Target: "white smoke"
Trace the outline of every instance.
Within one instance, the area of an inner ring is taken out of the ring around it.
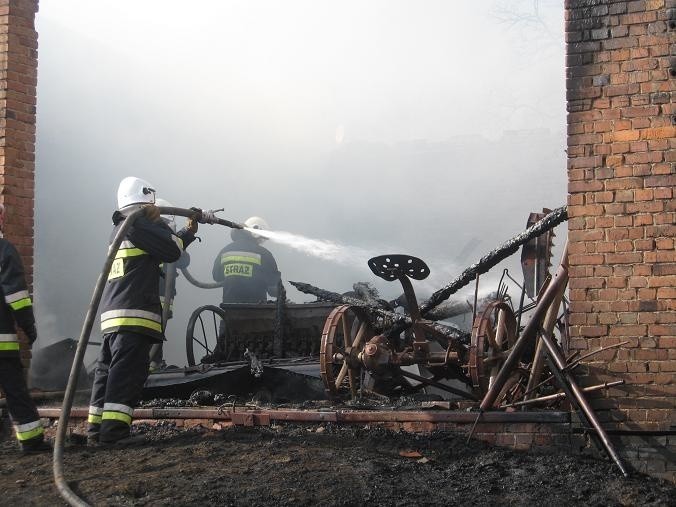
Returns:
[[[324,239],[316,239],[285,231],[275,231],[256,229],[245,227],[248,232],[294,249],[312,257],[346,266],[368,269],[367,262],[374,257],[395,252],[400,252],[400,248],[384,247],[376,249],[367,249]],[[430,276],[424,280],[414,281],[414,288],[425,294],[430,294],[443,287],[459,275],[466,266],[459,266],[456,262],[439,258],[426,260],[431,269]],[[497,290],[498,278],[493,273],[480,279],[479,298],[483,297]],[[468,287],[462,288],[453,298],[473,300],[475,287],[473,281]]]
[[[385,253],[383,249],[375,250],[370,250],[354,246],[342,244],[334,241],[323,239],[315,239],[285,231],[275,231],[255,229],[245,227],[245,230],[257,236],[263,237],[276,243],[284,245],[310,256],[329,261],[342,265],[353,266],[367,266],[367,261],[371,258]]]

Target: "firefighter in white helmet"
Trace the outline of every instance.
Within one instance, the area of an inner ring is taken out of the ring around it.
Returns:
[[[44,431],[35,404],[29,395],[20,358],[20,347],[17,332],[17,326],[25,333],[31,347],[37,338],[37,334],[31,298],[25,278],[23,265],[18,252],[12,243],[3,238],[5,212],[4,206],[0,204],[0,386],[5,394],[8,409],[21,450],[25,453],[48,451],[52,449],[44,440]]]
[[[130,430],[133,408],[140,400],[149,367],[149,352],[152,344],[163,342],[164,333],[159,295],[161,264],[178,261],[184,248],[194,241],[197,225],[196,220],[189,220],[187,227],[175,233],[160,217],[159,209],[155,204],[155,188],[147,182],[135,177],[126,177],[120,183],[117,195],[119,208],[113,215],[111,242],[127,215],[141,207],[145,207],[145,214],[137,218],[121,244],[111,267],[101,301],[101,330],[103,339],[95,372],[89,411],[88,441],[106,445],[130,443]]]
[[[275,260],[272,253],[261,245],[265,238],[245,230],[233,229],[231,233],[232,242],[221,250],[215,260],[212,274],[215,281],[223,282],[223,303],[255,303],[267,301],[267,295],[277,297],[277,287],[281,277]],[[268,226],[264,219],[257,217],[251,217],[243,223],[247,228],[266,230]]]

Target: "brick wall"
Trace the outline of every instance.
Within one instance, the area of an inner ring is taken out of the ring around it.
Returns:
[[[572,347],[586,351],[627,340],[627,344],[594,357],[582,372],[584,384],[619,378],[626,380],[627,386],[598,394],[594,402],[609,427],[619,429],[666,431],[676,427],[676,257],[674,249],[674,196],[676,149],[676,112],[673,101],[676,67],[676,0],[613,1],[609,0],[566,0],[568,134],[570,299]],[[650,471],[669,472],[665,463]],[[666,452],[674,458],[674,441]]]
[[[0,201],[6,208],[5,237],[14,243],[22,257],[27,274],[27,281],[32,288],[34,234],[34,189],[36,114],[37,56],[37,33],[34,26],[34,20],[38,7],[38,0],[0,0]],[[25,361],[30,356],[26,350],[23,354]]]

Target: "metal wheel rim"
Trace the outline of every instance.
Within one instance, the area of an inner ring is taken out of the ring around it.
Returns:
[[[508,351],[515,343],[517,332],[516,328],[517,324],[516,318],[511,308],[502,301],[492,301],[476,318],[472,330],[469,358],[469,372],[473,385],[483,395],[488,391],[491,372],[499,368],[505,359],[499,360],[488,366],[484,361],[487,357]],[[498,314],[504,311],[505,327],[505,338],[500,347],[495,340],[497,330]]]
[[[213,305],[206,305],[196,309],[191,315],[189,319],[186,334],[186,355],[189,366],[194,366],[200,363],[202,358],[206,355],[212,354],[217,345],[219,326],[221,320],[225,323],[225,312],[220,308]],[[225,338],[223,337],[221,347],[225,350]]]
[[[327,395],[332,398],[340,397],[347,390],[354,398],[361,376],[361,368],[349,366],[344,337],[349,336],[351,341],[350,346],[360,351],[368,340],[372,338],[374,334],[372,327],[360,308],[348,305],[342,305],[333,309],[325,322],[322,333],[320,351],[320,374],[323,381]],[[343,354],[342,361],[336,359],[336,354]]]

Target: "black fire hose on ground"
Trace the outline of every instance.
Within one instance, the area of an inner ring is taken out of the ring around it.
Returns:
[[[96,316],[108,274],[118,249],[129,229],[137,218],[145,212],[145,208],[140,208],[126,217],[109,247],[107,257],[96,284],[83,325],[71,369],[59,419],[54,446],[53,459],[53,473],[56,486],[60,494],[70,505],[80,507],[88,507],[89,505],[71,490],[65,479],[63,465],[63,456],[65,439],[71,410],[78,378],[94,320]],[[191,218],[197,217],[200,222],[201,210],[167,207],[159,207],[160,214],[180,216]],[[212,213],[209,223],[219,224],[232,228],[242,229],[243,225],[215,217]]]

